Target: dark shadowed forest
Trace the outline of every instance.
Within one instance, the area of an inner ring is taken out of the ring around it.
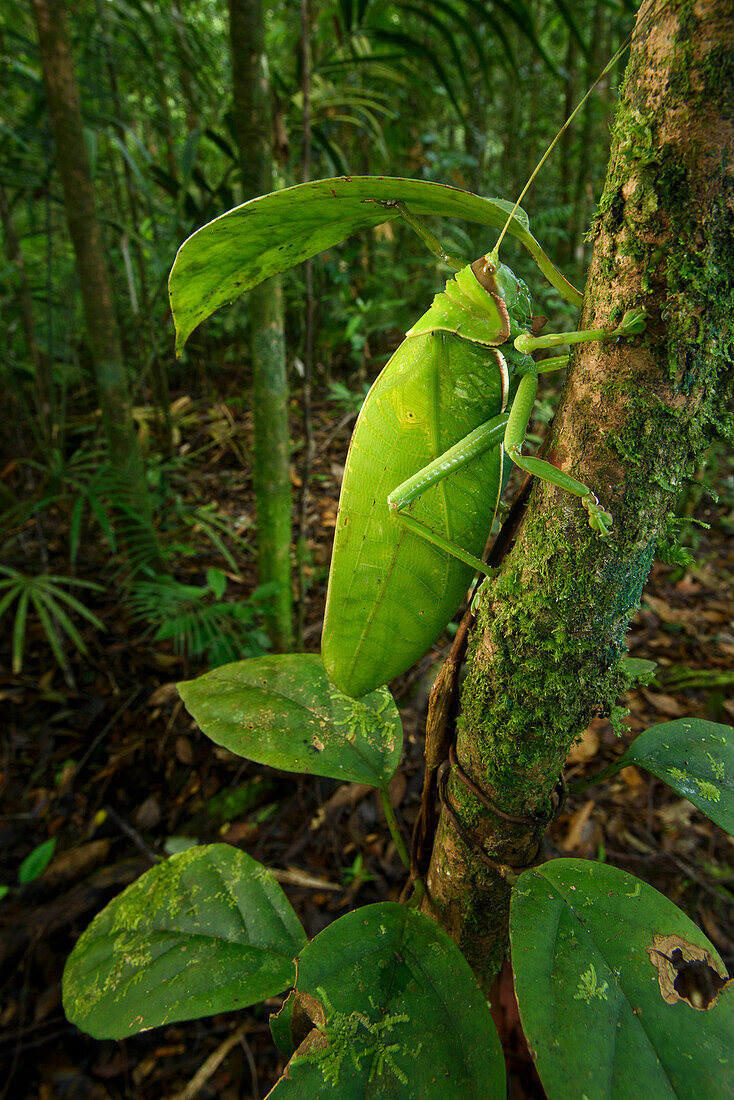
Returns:
[[[592,1098],[733,1096],[734,996],[734,584],[734,16],[725,0],[550,0],[0,0],[0,312],[3,396],[0,476],[0,1100],[232,1100],[267,1096]],[[554,140],[515,217],[513,204]]]

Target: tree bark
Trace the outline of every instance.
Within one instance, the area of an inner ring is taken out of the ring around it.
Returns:
[[[278,586],[269,632],[275,648],[284,652],[292,648],[292,593],[290,556],[291,536],[291,501],[288,396],[281,284],[279,278],[272,278],[250,291],[250,339],[253,368],[253,401],[255,437],[254,478],[258,524],[258,563],[260,584],[275,582]],[[234,113],[244,197],[248,199],[273,189],[271,104],[261,0],[229,0],[230,36],[232,56]]]
[[[626,632],[682,482],[691,475],[712,439],[733,429],[724,411],[734,372],[734,36],[730,0],[673,0],[653,16],[654,0],[641,7],[616,122],[608,174],[594,227],[595,245],[580,328],[614,325],[626,309],[644,304],[648,323],[642,338],[611,344],[583,344],[570,370],[545,457],[591,486],[615,517],[611,537],[603,541],[593,535],[577,500],[546,484],[536,484],[518,540],[495,582],[483,591],[458,724],[457,761],[498,808],[525,819],[510,823],[483,808],[452,769],[446,795],[454,814],[442,813],[428,877],[430,905],[465,953],[486,991],[506,955],[510,886],[516,873],[537,857],[567,751],[594,714],[610,713],[628,684],[620,663]]]
[[[54,423],[53,382],[48,356],[39,347],[36,338],[32,295],[28,281],[21,246],[14,225],[10,205],[3,187],[0,183],[0,220],[4,230],[7,256],[15,264],[18,276],[20,313],[27,345],[36,381],[38,414],[41,436],[45,445],[49,446],[52,440]]]
[[[110,461],[120,476],[120,484],[126,486],[136,511],[149,525],[151,509],[142,460],[133,421],[126,373],[99,221],[96,214],[94,191],[85,143],[80,98],[75,75],[64,6],[59,0],[33,0],[33,12],[37,28],[41,63],[58,169],[63,191],[66,216],[72,241],[86,324],[93,359],[103,423]]]
[[[297,557],[298,563],[298,599],[296,613],[296,648],[302,648],[306,616],[308,541],[308,506],[314,447],[312,417],[312,388],[314,341],[314,315],[315,311],[313,269],[313,258],[307,258],[304,264],[305,293],[304,306],[303,370],[302,391],[303,455],[301,465],[301,485],[298,497]],[[309,0],[300,0],[301,30],[302,147],[301,180],[305,183],[310,181],[312,128],[311,123],[311,75],[312,71],[311,16]]]

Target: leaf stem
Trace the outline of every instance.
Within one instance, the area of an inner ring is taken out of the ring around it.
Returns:
[[[610,764],[600,772],[587,778],[577,783],[569,784],[568,791],[569,794],[578,794],[599,783],[613,776],[633,762],[626,760],[626,753],[618,760]]]
[[[413,892],[406,904],[408,908],[414,908],[419,909],[422,901],[426,893],[425,881],[420,876],[416,876],[413,885]]]
[[[387,788],[379,788],[381,802],[391,836],[394,842],[399,856],[406,870],[410,871],[410,859],[401,835],[395,813],[390,800]]]

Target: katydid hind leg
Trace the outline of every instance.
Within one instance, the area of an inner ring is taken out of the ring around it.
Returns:
[[[601,536],[608,535],[612,520],[611,514],[604,509],[591,489],[586,485],[545,460],[524,456],[522,450],[536,395],[538,382],[536,374],[526,374],[521,380],[509,414],[505,436],[505,448],[510,458],[519,468],[572,494],[578,496],[587,512],[590,526]]]
[[[477,557],[407,513],[406,509],[428,489],[442,481],[491,449],[501,447],[507,421],[507,414],[501,414],[492,418],[474,430],[437,458],[418,471],[389,494],[387,503],[395,518],[417,536],[487,576],[492,575],[489,567]]]

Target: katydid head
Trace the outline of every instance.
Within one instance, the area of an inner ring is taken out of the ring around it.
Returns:
[[[495,274],[495,280],[499,291],[506,305],[509,312],[519,320],[529,319],[531,315],[531,298],[527,287],[523,281],[519,279],[507,265],[500,263]]]
[[[506,264],[501,263],[496,252],[486,254],[471,265],[471,269],[480,285],[489,293],[502,299],[508,312],[522,324],[531,316],[531,300],[527,287]]]

